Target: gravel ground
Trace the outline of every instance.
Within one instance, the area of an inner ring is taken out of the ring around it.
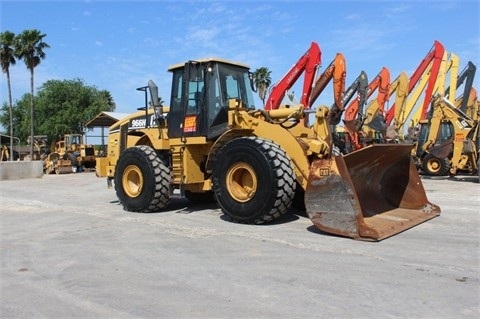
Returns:
[[[190,204],[186,199],[174,198],[168,210],[159,213],[143,214],[125,212],[118,203],[114,190],[107,189],[105,179],[99,179],[92,172],[63,175],[47,175],[40,179],[9,180],[0,182],[1,267],[0,272],[0,318],[330,318],[480,318],[480,188],[477,177],[437,178],[422,178],[429,200],[443,209],[440,216],[381,242],[363,242],[319,232],[303,214],[293,211],[274,224],[258,226],[237,224],[228,221],[214,204]]]

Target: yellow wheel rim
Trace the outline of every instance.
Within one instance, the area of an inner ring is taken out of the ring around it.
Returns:
[[[256,175],[254,170],[251,166],[246,163],[241,162],[236,164],[229,168],[227,172],[226,179],[226,186],[229,193],[232,198],[239,202],[247,202],[255,195],[257,188],[258,183]]]
[[[137,197],[141,193],[143,186],[143,176],[141,170],[137,166],[133,165],[129,165],[124,169],[122,177],[122,185],[126,195],[132,198]]]
[[[431,172],[437,172],[440,168],[440,164],[438,160],[432,159],[430,160],[429,160],[427,164],[428,168]]]

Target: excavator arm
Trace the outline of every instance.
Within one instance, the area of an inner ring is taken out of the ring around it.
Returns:
[[[422,105],[421,117],[426,118],[427,113],[428,109],[436,82],[437,76],[439,72],[444,54],[445,50],[444,46],[438,41],[434,41],[434,45],[421,62],[415,71],[409,79],[408,86],[408,95],[413,90],[421,78],[426,72],[430,65],[430,72],[427,89],[426,88],[425,95],[426,97]],[[390,120],[387,114],[387,124],[391,123],[392,118],[395,113],[396,104],[393,104],[390,109]]]
[[[317,43],[312,42],[310,47],[307,51],[285,75],[279,82],[274,85],[265,104],[265,109],[268,110],[278,109],[286,93],[296,82],[303,72],[305,72],[302,95],[301,98],[300,103],[305,106],[309,106],[309,99],[311,95],[312,86],[317,68],[321,62],[321,50]]]
[[[341,110],[343,110],[342,97],[345,90],[346,66],[345,56],[341,53],[337,53],[334,59],[321,75],[316,80],[311,92],[309,108],[311,107],[318,97],[323,91],[330,81],[333,80],[333,84],[334,96],[335,105]]]
[[[311,108],[318,97],[323,91],[330,81],[333,80],[334,104],[330,110],[329,116],[337,125],[340,120],[342,113],[344,109],[344,105],[342,100],[345,89],[346,67],[345,57],[341,53],[337,53],[334,59],[321,75],[317,79],[312,89],[307,108]]]
[[[458,74],[459,64],[460,64],[458,56],[451,52],[450,57],[448,63],[448,69],[450,73],[450,83],[448,87],[444,90],[444,94],[447,98],[450,97],[450,101],[453,103],[455,99],[456,94],[456,90],[458,89],[461,84],[458,83],[459,76]]]
[[[440,65],[435,83],[431,91],[426,90],[423,102],[428,101],[430,105],[434,94],[444,96],[446,91],[445,86],[447,75],[455,64],[456,59],[458,63],[458,58],[454,53],[447,54],[447,52],[444,52],[444,56]],[[412,126],[416,126],[421,120],[426,120],[430,117],[433,110],[430,106],[426,108],[422,107],[416,109],[410,120],[412,124]],[[451,77],[451,85],[456,86],[457,75],[453,74]],[[429,82],[431,78],[431,74],[429,80]]]
[[[395,104],[398,106],[394,109],[398,114],[402,114],[404,111],[405,103],[408,93],[408,76],[405,72],[401,72],[395,80],[389,84],[389,89],[386,97],[384,96],[382,91],[379,91],[379,97],[371,101],[368,105],[366,115],[365,125],[363,129],[367,134],[369,136],[373,137],[373,131],[382,132],[390,123],[393,117],[393,108],[391,108],[385,112],[385,104],[395,92],[396,93]],[[384,116],[384,120],[382,120]]]
[[[344,122],[345,126],[346,150],[347,154],[351,151],[353,146],[355,150],[358,143],[358,136],[357,132],[363,123],[364,119],[364,115],[358,110],[363,110],[363,106],[365,105],[367,98],[368,92],[368,82],[367,75],[363,70],[358,77],[346,91],[345,95],[349,97],[347,101],[343,104],[346,105],[355,91],[357,92],[357,99],[353,100],[347,107],[344,107],[345,111]]]
[[[370,125],[382,127],[384,126],[384,119],[383,115],[384,111],[384,104],[389,100],[390,74],[389,69],[384,66],[374,79],[367,85],[365,100],[362,105],[361,100],[354,100],[347,108],[344,121],[347,128],[351,135],[355,135],[356,140],[352,140],[356,149],[361,147],[358,140],[358,136],[357,132],[360,130],[367,118],[366,114],[359,113],[359,110],[363,110],[364,105],[367,99],[378,89],[378,95],[376,99],[378,108],[375,113],[370,116],[369,121]],[[362,118],[353,125],[349,125],[358,116]],[[376,125],[373,123],[379,123]]]
[[[391,125],[392,120],[394,119],[394,123],[398,130],[403,127],[413,111],[426,85],[429,80],[429,74],[430,66],[424,75],[420,79],[418,86],[416,86],[414,90],[408,94],[404,102],[404,106],[400,108],[396,106],[391,108],[387,113],[386,120],[387,125]],[[414,116],[410,119],[413,124],[410,126],[413,127],[418,124],[419,118]]]
[[[419,76],[423,73],[422,69],[426,67],[431,61],[432,65],[429,81],[425,93],[425,98],[422,105],[421,112],[421,119],[426,119],[428,110],[433,95],[435,84],[441,65],[442,61],[445,51],[445,49],[441,43],[435,40],[433,48],[422,62],[420,66],[420,71],[418,68],[409,80],[409,93],[413,88],[417,81]]]
[[[476,66],[470,60],[467,65],[461,72],[456,79],[456,83],[452,84],[447,88],[446,93],[447,91],[446,97],[451,101],[455,100],[455,94],[457,89],[464,83],[465,83],[463,94],[464,97],[469,96],[472,88],[476,71]],[[462,98],[459,107],[463,112],[466,112],[468,102],[469,98]]]
[[[468,96],[467,103],[465,108],[465,112],[469,117],[478,122],[478,121],[480,117],[480,110],[479,106],[480,102],[478,100],[477,91],[472,87]],[[456,102],[456,104],[461,105],[465,99],[465,95],[461,98],[461,101]],[[462,109],[458,107],[456,108]]]

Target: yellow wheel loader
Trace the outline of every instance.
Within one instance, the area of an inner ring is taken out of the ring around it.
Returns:
[[[253,78],[248,66],[220,59],[204,59],[171,66],[172,80],[170,108],[159,104],[158,89],[152,81],[138,89],[145,94],[145,107],[109,127],[108,149],[105,157],[97,158],[96,175],[107,178],[107,185],[115,188],[116,194],[125,210],[135,212],[155,212],[166,208],[174,191],[192,200],[215,200],[223,212],[236,222],[258,224],[273,221],[286,213],[295,198],[303,198],[308,216],[319,229],[326,232],[361,240],[377,241],[391,236],[439,215],[441,209],[428,201],[421,181],[410,156],[412,144],[373,145],[343,156],[336,152],[333,146],[329,122],[329,108],[323,106],[309,111],[302,105],[274,110],[256,109],[253,102]],[[306,127],[304,120],[310,112],[314,112],[315,120],[312,126]]]

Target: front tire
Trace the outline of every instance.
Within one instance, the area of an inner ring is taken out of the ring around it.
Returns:
[[[116,193],[118,198],[125,210],[135,212],[149,213],[163,209],[168,205],[170,198],[170,170],[161,160],[156,154],[154,148],[144,145],[129,148],[123,151],[117,163],[114,180]]]
[[[228,142],[219,153],[213,168],[213,180],[215,196],[219,205],[224,213],[229,216],[236,222],[260,224],[274,220],[284,214],[290,206],[295,193],[296,179],[289,157],[278,145],[267,140],[255,137],[241,137]]]
[[[448,158],[439,158],[429,153],[423,158],[422,163],[422,169],[427,175],[438,176],[444,176],[448,174],[449,172],[450,167],[450,163]]]

